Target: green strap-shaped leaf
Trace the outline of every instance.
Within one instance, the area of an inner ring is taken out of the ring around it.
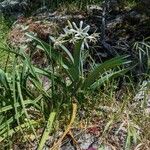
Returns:
[[[73,80],[74,81],[78,82],[82,72],[83,67],[81,65],[82,60],[80,59],[82,59],[81,56],[81,46],[83,42],[83,40],[81,40],[75,44],[75,48],[73,52],[74,62],[74,64],[69,68],[68,72],[69,72],[71,77]]]
[[[5,87],[6,90],[10,90],[9,84],[5,73],[1,68],[0,70],[0,84]]]
[[[114,78],[115,78],[124,74],[128,71],[130,70],[128,69],[122,69],[122,70],[111,72],[113,73],[109,73],[102,77],[100,77],[100,79],[93,83],[90,87],[90,89],[94,90],[95,89],[99,87],[103,84],[105,83],[103,82],[105,82],[111,78],[111,79]]]
[[[111,69],[118,66],[122,65],[126,63],[127,63],[131,62],[126,60],[127,56],[118,56],[120,57],[116,57],[101,64],[100,64],[90,73],[89,74],[85,80],[83,84],[82,89],[86,89],[88,88],[99,78],[100,74],[102,74],[110,69]]]
[[[49,116],[49,117],[46,128],[45,128],[41,139],[37,150],[42,150],[44,146],[47,139],[48,139],[49,135],[50,134],[52,130],[52,126],[55,119],[56,113],[57,112],[51,112]]]
[[[37,42],[38,46],[38,48],[42,49],[46,52],[50,59],[51,58],[52,58],[56,61],[61,57],[62,57],[59,53],[59,52],[54,49],[53,48],[51,45],[39,39],[33,35],[32,35],[28,33],[26,33],[26,35]],[[71,64],[72,62],[73,64],[73,58],[71,53],[70,52],[65,46],[61,45],[60,46],[65,53],[66,53],[68,57],[67,58],[69,58]],[[65,58],[63,58],[61,59],[65,62],[68,60]]]

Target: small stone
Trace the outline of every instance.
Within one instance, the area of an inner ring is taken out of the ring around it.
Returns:
[[[81,149],[88,149],[90,145],[94,142],[94,136],[93,136],[90,134],[84,134],[83,137],[82,135],[78,141],[80,144],[79,144]]]

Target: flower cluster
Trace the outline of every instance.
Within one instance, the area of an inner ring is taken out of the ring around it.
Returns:
[[[52,41],[53,41],[55,46],[59,46],[61,44],[68,42],[73,43],[73,44],[80,40],[83,40],[82,49],[84,49],[84,47],[89,48],[89,47],[88,43],[91,42],[95,43],[96,42],[98,37],[99,37],[99,34],[98,33],[94,33],[90,35],[89,34],[90,26],[88,25],[85,27],[83,27],[83,21],[80,21],[79,28],[74,21],[73,23],[72,21],[72,23],[68,21],[68,25],[63,29],[64,31],[65,32],[58,37],[59,38],[50,37]]]

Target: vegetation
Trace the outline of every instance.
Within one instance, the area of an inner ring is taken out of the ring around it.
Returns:
[[[4,47],[4,46],[6,43],[7,38],[7,34],[9,31],[9,23],[8,25],[7,20],[6,22],[2,16],[1,15],[0,24],[0,42],[1,40],[0,46],[3,47]],[[7,58],[7,54],[5,52],[1,52],[0,55],[0,57],[2,61],[0,63],[0,67],[4,67],[4,63],[6,63]]]
[[[124,130],[126,135],[124,140],[123,147],[125,150],[138,149],[149,149],[150,144],[149,119],[149,111],[147,107],[147,96],[149,96],[149,79],[150,61],[149,52],[150,48],[149,37],[141,41],[135,42],[131,48],[135,51],[133,60],[129,55],[117,55],[113,58],[97,62],[90,52],[91,45],[96,43],[100,35],[96,33],[89,34],[90,26],[83,25],[83,21],[80,21],[79,26],[74,22],[68,21],[68,25],[64,28],[64,32],[58,35],[58,37],[49,36],[49,41],[44,41],[32,33],[25,33],[30,40],[30,44],[34,45],[34,53],[39,50],[45,58],[46,66],[42,67],[33,62],[32,58],[33,54],[26,52],[26,46],[22,45],[18,49],[7,44],[7,33],[9,33],[9,25],[2,17],[0,27],[0,38],[1,42],[0,47],[0,98],[0,144],[3,149],[14,149],[15,142],[28,143],[32,145],[32,141],[36,141],[36,149],[41,150],[45,147],[45,143],[49,140],[50,136],[54,134],[64,127],[65,129],[61,136],[53,142],[51,149],[55,150],[59,148],[66,135],[70,134],[71,128],[81,128],[80,125],[85,127],[91,125],[100,126],[99,122],[95,120],[98,118],[103,121],[102,133],[100,136],[101,144],[98,149],[104,149],[104,143],[111,143],[111,148],[118,147],[123,143],[113,143],[113,140],[109,136],[113,129],[116,128],[114,135],[117,135]],[[101,0],[91,0],[69,1],[68,2],[78,6],[81,8],[89,4],[98,2]],[[135,96],[139,91],[144,93],[141,101],[137,102]],[[62,3],[66,4],[66,0],[61,2],[59,0],[50,2],[57,7]],[[135,77],[136,68],[140,72]],[[139,75],[138,83],[134,81]],[[143,85],[143,79],[145,79],[146,84]],[[42,1],[44,5],[48,1]],[[81,115],[83,111],[85,114]]]

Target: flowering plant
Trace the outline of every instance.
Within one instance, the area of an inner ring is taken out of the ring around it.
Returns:
[[[84,27],[83,25],[83,21],[80,21],[79,28],[75,22],[70,23],[72,22],[68,21],[68,25],[63,29],[64,33],[59,36],[58,38],[50,37],[50,38],[54,43],[55,46],[60,46],[58,45],[63,44],[67,42],[75,44],[78,41],[83,40],[82,47],[83,50],[86,45],[86,48],[90,48],[89,47],[88,43],[91,42],[95,43],[96,42],[98,37],[99,37],[99,34],[98,33],[94,33],[90,35],[89,34],[90,26],[88,25]]]

